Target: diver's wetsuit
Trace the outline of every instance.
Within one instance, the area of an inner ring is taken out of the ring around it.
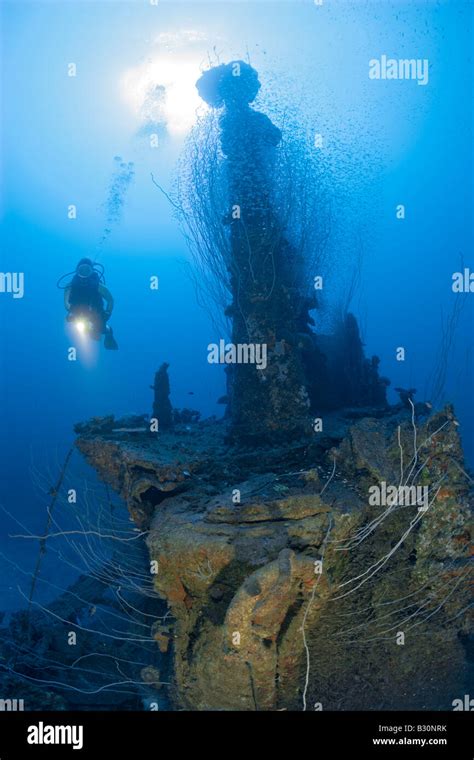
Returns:
[[[89,320],[93,327],[91,337],[98,341],[101,335],[106,334],[109,329],[106,324],[112,312],[114,303],[113,298],[109,290],[99,282],[98,276],[94,275],[86,279],[75,275],[71,283],[64,291],[64,298],[65,306],[68,312],[68,321],[74,320],[78,317],[83,317]]]

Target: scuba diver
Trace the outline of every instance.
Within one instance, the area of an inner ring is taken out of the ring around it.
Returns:
[[[64,290],[64,302],[67,313],[67,321],[72,322],[80,333],[86,334],[94,340],[99,341],[104,334],[104,348],[111,350],[117,350],[118,346],[115,340],[112,329],[107,323],[113,311],[114,301],[110,292],[105,286],[104,269],[102,265],[94,262],[88,258],[82,258],[74,271],[62,276],[58,281],[57,286]],[[64,285],[60,285],[63,279],[72,275],[72,280]]]

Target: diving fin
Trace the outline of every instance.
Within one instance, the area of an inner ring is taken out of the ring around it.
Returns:
[[[108,350],[118,350],[118,345],[113,335],[113,330],[108,326],[105,334],[104,341],[104,348]]]

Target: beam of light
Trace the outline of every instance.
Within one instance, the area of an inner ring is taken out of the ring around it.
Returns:
[[[127,70],[121,78],[121,91],[124,99],[140,121],[142,127],[160,126],[166,129],[171,136],[183,136],[195,123],[197,109],[204,105],[199,97],[195,85],[201,74],[199,59],[178,58],[168,55],[155,58],[141,65]]]
[[[84,366],[88,368],[92,368],[96,366],[99,355],[101,342],[93,340],[89,334],[87,321],[83,319],[77,319],[72,322],[67,323],[67,332],[70,342],[70,346],[75,348],[77,353],[77,360]]]

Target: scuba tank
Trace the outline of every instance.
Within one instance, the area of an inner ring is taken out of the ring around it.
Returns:
[[[69,299],[72,308],[80,306],[99,311],[103,311],[103,300],[98,289],[100,281],[96,272],[93,272],[91,276],[87,278],[82,277],[76,274],[71,281]]]
[[[103,299],[99,292],[99,285],[105,282],[102,264],[94,263],[91,259],[85,258],[80,260],[74,273],[69,273],[61,277],[57,284],[61,288],[70,288],[69,301],[73,310],[80,308],[91,311],[103,312]],[[61,281],[73,274],[72,280],[63,286]]]

